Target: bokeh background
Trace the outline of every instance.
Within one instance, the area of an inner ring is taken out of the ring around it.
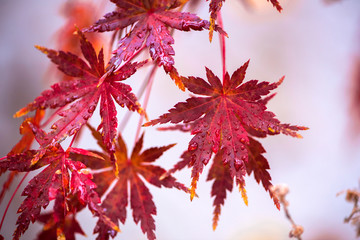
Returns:
[[[345,195],[335,196],[342,190],[359,187],[360,171],[360,147],[359,116],[360,102],[355,102],[357,88],[360,84],[359,72],[360,40],[360,0],[323,1],[319,0],[279,0],[285,10],[280,14],[265,0],[242,1],[226,0],[222,12],[225,29],[229,36],[227,40],[227,69],[231,73],[251,58],[246,78],[273,82],[285,75],[285,82],[278,88],[276,97],[269,103],[269,108],[283,122],[307,126],[311,129],[303,133],[304,139],[296,139],[286,136],[275,136],[261,141],[267,151],[266,156],[270,164],[273,183],[286,183],[291,188],[288,197],[290,212],[296,222],[304,227],[303,239],[321,240],[326,239],[355,239],[355,229],[350,225],[344,224],[343,220],[351,211],[352,205],[344,200]],[[54,75],[49,72],[50,61],[32,46],[40,45],[55,49],[58,43],[56,32],[66,23],[60,10],[64,0],[13,1],[0,0],[0,155],[4,157],[19,139],[18,128],[23,119],[13,119],[11,115],[31,101],[52,83]],[[212,200],[210,196],[211,183],[205,181],[209,165],[201,176],[198,188],[199,198],[191,202],[188,196],[176,190],[160,189],[150,186],[158,212],[155,218],[157,228],[156,232],[158,239],[250,240],[267,239],[288,239],[288,233],[291,227],[283,212],[277,210],[262,187],[256,183],[252,176],[246,179],[249,205],[245,206],[239,193],[235,190],[227,196],[216,232],[212,231]],[[175,62],[180,73],[205,78],[205,65],[220,76],[222,71],[218,37],[209,44],[207,32],[199,32],[175,32]],[[152,119],[164,113],[179,101],[184,101],[189,93],[179,91],[171,80],[160,69],[157,73],[147,112]],[[159,132],[154,128],[147,128],[145,138],[145,147],[158,146],[170,143],[179,143],[157,162],[168,169],[176,163],[191,137],[186,134],[171,132]],[[10,207],[1,234],[9,240],[15,227],[17,209],[23,199],[19,191]],[[139,227],[134,224],[129,210],[127,220],[116,239],[146,239]],[[79,239],[95,239],[92,233],[96,219],[88,212],[80,213],[80,222],[88,237],[79,236]],[[133,145],[138,118],[133,115],[123,134],[130,150]],[[128,81],[136,92],[147,74],[148,68],[138,72]],[[96,145],[86,131],[78,147],[96,149]],[[208,3],[204,1],[194,11],[204,19],[208,19]],[[187,169],[174,175],[186,185],[190,185],[190,170]],[[33,239],[42,226],[34,223],[22,239]],[[13,189],[4,199],[0,208],[1,217]],[[113,5],[109,3],[103,7],[104,11],[113,9]],[[95,126],[101,120],[94,117],[91,121]],[[123,116],[125,111],[119,109],[119,116]],[[1,176],[0,185],[5,180]]]

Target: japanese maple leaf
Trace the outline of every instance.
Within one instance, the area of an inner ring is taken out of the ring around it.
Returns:
[[[179,88],[185,90],[178,75],[177,71],[174,67],[174,60],[172,56],[175,54],[174,50],[171,45],[175,42],[168,29],[171,28],[183,31],[209,29],[210,23],[193,14],[186,12],[182,12],[172,11],[177,7],[181,6],[184,2],[180,0],[168,0],[152,1],[144,0],[140,1],[130,0],[110,0],[118,6],[116,11],[106,14],[103,19],[99,20],[85,31],[91,32],[98,31],[96,32],[112,31],[122,29],[128,26],[135,26],[124,37],[120,39],[117,50],[113,53],[116,55],[112,58],[112,62],[116,67],[122,62],[134,55],[134,52],[140,49],[144,45],[149,48],[150,54],[153,60],[164,67],[165,71],[174,79]],[[227,34],[214,25],[213,29],[218,30],[222,33]]]
[[[131,91],[131,87],[120,82],[131,76],[139,68],[146,62],[136,63],[124,63],[117,72],[105,72],[104,67],[103,51],[101,50],[98,55],[91,44],[79,30],[77,33],[80,38],[82,52],[89,65],[72,53],[60,51],[59,52],[41,47],[37,47],[48,56],[58,67],[64,73],[77,79],[71,81],[61,82],[53,85],[51,90],[46,90],[31,103],[16,113],[15,118],[37,109],[56,108],[60,108],[70,105],[67,109],[58,112],[58,115],[62,117],[51,126],[53,130],[49,133],[41,146],[45,147],[60,141],[66,137],[75,134],[88,120],[92,115],[99,101],[100,101],[100,113],[102,120],[98,128],[102,130],[102,135],[103,141],[109,151],[113,153],[117,126],[117,112],[115,106],[115,102],[123,108],[125,104],[129,110],[141,113],[143,112],[135,96]]]
[[[51,200],[57,198],[59,194],[64,196],[63,200],[70,195],[76,196],[81,204],[87,205],[89,209],[114,231],[118,230],[117,226],[112,223],[110,219],[103,214],[103,210],[99,205],[100,199],[95,191],[96,185],[91,181],[92,175],[85,170],[86,166],[82,163],[78,161],[73,161],[69,156],[70,152],[80,153],[89,156],[94,156],[94,154],[85,150],[74,148],[70,148],[66,151],[63,150],[59,143],[44,150],[29,150],[22,153],[7,155],[6,160],[0,162],[0,169],[4,169],[12,171],[25,172],[29,172],[44,167],[42,171],[31,180],[25,188],[22,195],[26,197],[17,212],[21,213],[17,221],[17,227],[13,235],[15,239],[19,239],[22,234],[26,231],[31,221],[34,222],[39,218],[42,207],[46,208]],[[37,129],[34,133],[37,141],[41,144],[46,135],[41,129]],[[67,214],[63,211],[57,214]],[[32,159],[39,158],[34,162]]]
[[[74,234],[78,233],[86,236],[76,219],[76,214],[83,210],[85,206],[81,203],[77,197],[73,195],[67,197],[66,207],[63,201],[58,200],[63,196],[58,195],[55,201],[54,209],[51,213],[42,214],[37,221],[45,224],[42,232],[38,235],[38,239],[55,239],[60,236],[65,236],[66,239],[76,239]],[[111,167],[112,165],[111,161],[105,161],[102,153],[95,151],[85,151],[91,154],[82,154],[83,151],[78,149],[69,152],[69,158],[73,161],[77,161],[82,163],[89,169],[93,171],[100,170]],[[101,174],[102,178],[95,178],[91,179],[96,186],[95,190],[100,198],[105,192],[114,178],[114,173],[109,171]],[[100,133],[99,140],[102,144]],[[65,211],[67,215],[63,215]],[[105,146],[103,151],[106,151]]]
[[[149,190],[144,183],[144,179],[149,183],[158,187],[177,188],[187,192],[189,191],[184,185],[177,182],[175,178],[171,176],[161,177],[166,171],[162,168],[153,164],[165,151],[174,146],[174,144],[162,147],[155,147],[142,151],[143,141],[143,134],[136,143],[130,157],[127,156],[127,148],[121,136],[119,135],[116,147],[115,157],[119,174],[117,179],[113,174],[113,170],[109,169],[100,173],[94,175],[95,182],[97,178],[104,179],[104,174],[108,174],[106,180],[109,184],[114,180],[116,180],[115,184],[104,200],[101,206],[105,211],[106,216],[114,223],[118,223],[119,219],[124,225],[126,218],[126,208],[129,201],[132,211],[133,218],[136,224],[140,222],[141,230],[147,235],[148,239],[155,239],[155,221],[152,215],[156,215],[156,208]],[[109,239],[110,236],[115,237],[116,233],[100,219],[95,227],[94,232],[99,234],[97,239]],[[113,177],[109,177],[109,172]]]
[[[146,126],[169,122],[174,123],[185,122],[183,123],[195,122],[191,133],[195,135],[189,143],[188,150],[191,155],[192,176],[191,191],[191,200],[194,196],[198,179],[204,165],[208,163],[213,153],[217,153],[219,149],[223,149],[222,162],[229,165],[231,177],[235,177],[240,184],[244,186],[244,181],[243,177],[246,173],[246,166],[245,164],[248,160],[248,152],[249,140],[246,128],[254,129],[257,131],[272,134],[277,134],[281,133],[297,137],[302,137],[295,131],[308,129],[304,127],[292,126],[288,124],[282,124],[275,116],[272,112],[267,111],[262,97],[267,95],[272,90],[278,87],[283,80],[282,77],[279,82],[270,84],[269,82],[260,82],[253,80],[243,83],[249,61],[242,66],[231,75],[231,79],[227,72],[222,83],[210,70],[206,68],[206,73],[208,82],[200,78],[190,77],[183,80],[187,89],[193,93],[206,96],[204,97],[192,97],[183,102],[177,104],[165,114],[143,125]]]
[[[218,14],[220,11],[225,0],[210,0],[209,8],[210,16],[210,23],[209,30],[210,28],[209,35],[210,41],[211,41],[213,34],[213,33],[215,26],[215,21],[217,20]],[[268,2],[270,1],[275,8],[280,12],[282,11],[282,8],[278,0],[267,0]]]

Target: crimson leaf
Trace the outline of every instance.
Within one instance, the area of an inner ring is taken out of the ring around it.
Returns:
[[[131,91],[131,87],[120,82],[130,77],[140,67],[146,62],[136,63],[127,63],[121,66],[117,72],[105,72],[104,67],[103,50],[97,55],[92,45],[79,30],[77,33],[80,38],[82,52],[89,65],[72,53],[60,51],[59,52],[41,47],[37,48],[45,53],[58,67],[64,73],[70,76],[78,78],[71,81],[61,82],[53,85],[51,90],[46,90],[31,103],[16,113],[15,116],[19,117],[29,112],[37,109],[58,108],[70,105],[67,109],[58,112],[61,118],[52,125],[52,130],[46,137],[40,146],[44,147],[49,146],[64,139],[64,137],[73,135],[85,124],[92,115],[100,99],[100,113],[102,120],[99,126],[102,135],[103,141],[109,151],[113,153],[117,126],[117,114],[114,101],[122,107],[126,105],[129,110],[143,113],[135,96]]]
[[[173,176],[159,177],[167,172],[162,168],[152,164],[157,159],[167,150],[175,145],[173,144],[162,147],[155,147],[142,151],[143,141],[143,134],[137,142],[130,157],[127,156],[127,147],[119,134],[116,146],[115,158],[119,174],[114,186],[101,205],[112,222],[116,223],[120,221],[125,224],[126,216],[126,209],[129,200],[135,223],[139,223],[143,232],[147,235],[148,239],[155,239],[155,221],[152,215],[156,215],[156,207],[152,199],[152,195],[144,183],[143,179],[149,183],[158,187],[177,188],[187,192],[189,191],[184,185],[177,182]],[[109,239],[110,236],[115,238],[116,232],[111,229],[100,219],[97,224],[94,231],[99,234],[97,239]],[[104,179],[104,174],[112,173],[112,177],[106,178],[109,184],[116,179],[111,169],[94,175],[95,181],[98,178]],[[130,196],[127,195],[130,190]]]
[[[120,39],[115,55],[111,61],[116,67],[123,61],[128,59],[145,44],[149,49],[152,59],[160,65],[164,66],[165,71],[170,75],[180,89],[184,90],[184,87],[174,66],[174,60],[172,56],[175,54],[174,50],[171,45],[175,42],[169,31],[168,27],[183,31],[209,29],[210,23],[193,14],[186,12],[182,12],[172,11],[184,3],[179,0],[171,0],[151,1],[143,0],[139,1],[133,0],[110,0],[118,6],[116,11],[106,14],[103,19],[98,20],[95,24],[85,30],[89,32],[96,32],[112,31],[122,29],[128,26],[135,25],[130,32]],[[215,30],[219,30],[222,34],[227,34],[215,25]]]
[[[221,149],[223,150],[222,161],[224,164],[228,164],[231,176],[236,178],[237,183],[244,187],[244,181],[243,177],[246,173],[246,168],[245,164],[248,160],[248,151],[249,141],[247,128],[253,129],[264,134],[277,134],[281,133],[297,137],[302,137],[295,131],[308,129],[304,127],[292,126],[288,124],[282,124],[275,116],[272,112],[266,111],[265,101],[262,97],[268,95],[270,91],[278,87],[283,80],[282,77],[279,82],[270,84],[269,82],[260,82],[253,80],[243,83],[247,67],[249,62],[247,62],[241,67],[235,71],[231,77],[226,73],[223,83],[206,67],[206,71],[208,82],[200,78],[190,77],[183,80],[187,89],[196,94],[203,95],[206,97],[192,97],[183,102],[177,104],[165,114],[143,125],[148,126],[166,122],[177,123],[182,122],[186,123],[195,122],[191,133],[195,135],[189,143],[188,150],[191,155],[190,165],[192,168],[191,198],[195,196],[195,191],[199,175],[203,171],[203,166],[208,163],[213,153],[217,153]]]

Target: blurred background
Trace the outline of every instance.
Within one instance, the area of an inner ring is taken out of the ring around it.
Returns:
[[[303,239],[322,240],[355,239],[355,227],[343,223],[344,218],[350,214],[353,205],[345,201],[345,195],[335,196],[342,190],[359,188],[360,168],[360,0],[324,0],[279,0],[284,10],[280,15],[267,0],[226,0],[222,9],[224,27],[230,37],[226,39],[227,55],[227,70],[231,73],[251,58],[246,78],[273,82],[285,75],[285,81],[277,90],[277,95],[269,104],[269,110],[273,111],[282,122],[306,126],[311,129],[302,133],[304,139],[296,139],[286,136],[276,136],[261,140],[267,152],[265,156],[269,160],[273,184],[285,183],[291,188],[287,199],[290,203],[289,210],[296,223],[304,227]],[[0,0],[0,157],[5,156],[20,138],[18,128],[23,119],[13,119],[12,115],[50,86],[59,75],[49,68],[51,64],[47,58],[32,46],[39,45],[57,49],[65,46],[67,38],[57,32],[69,22],[63,0],[14,1]],[[212,231],[212,212],[211,183],[205,181],[210,164],[200,177],[197,193],[199,197],[191,202],[186,194],[172,189],[161,189],[149,186],[157,207],[156,232],[158,239],[207,239],[247,240],[270,239],[287,239],[291,226],[282,212],[276,209],[265,191],[251,176],[246,179],[249,206],[245,206],[236,188],[227,198],[216,231]],[[183,32],[175,31],[175,65],[181,74],[205,78],[205,65],[220,77],[222,70],[218,38],[216,34],[211,44],[208,40],[208,32]],[[157,72],[147,111],[151,120],[164,113],[176,103],[189,97],[188,92],[181,92],[161,69]],[[146,128],[145,147],[160,146],[172,143],[178,144],[162,156],[158,164],[168,169],[172,167],[186,148],[191,136],[175,132],[160,132],[153,128]],[[23,199],[19,191],[11,205],[1,233],[6,239],[11,239],[17,217],[16,212]],[[139,226],[135,225],[128,208],[128,219],[115,239],[146,239]],[[88,212],[81,212],[79,221],[87,235],[78,239],[95,239],[92,233],[96,219]],[[132,148],[138,120],[138,116],[132,116],[123,134],[128,141],[128,149]],[[143,68],[126,82],[137,91],[150,68]],[[90,149],[98,149],[86,130],[77,146]],[[208,2],[202,1],[194,11],[204,19],[209,19]],[[185,184],[190,186],[190,170],[186,169],[174,176]],[[22,239],[33,239],[42,226],[34,223]],[[98,17],[113,9],[114,5],[110,3],[96,8]],[[1,217],[13,190],[9,190],[0,207]],[[97,126],[101,120],[95,117],[90,121]],[[91,39],[107,47],[108,39],[103,43],[98,39]],[[125,110],[119,109],[119,119],[124,116]],[[77,16],[82,16],[80,12],[73,12]],[[2,175],[0,185],[6,179]],[[17,186],[18,180],[12,185]]]

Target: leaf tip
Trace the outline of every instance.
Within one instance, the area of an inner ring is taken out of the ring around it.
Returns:
[[[282,76],[279,80],[277,84],[278,85],[282,84],[283,80],[284,82],[285,76],[286,75]]]
[[[182,80],[183,77],[180,76],[175,68],[176,67],[172,67],[172,68],[169,72],[170,77],[174,80],[176,85],[180,90],[185,91],[185,86]]]
[[[195,191],[197,186],[197,182],[199,178],[199,174],[197,173],[193,178],[191,183],[190,194],[190,200],[192,201],[195,196],[197,196],[196,192]]]
[[[248,199],[247,195],[246,190],[242,185],[241,187],[240,185],[239,190],[241,193],[241,195],[245,205],[248,206]]]
[[[215,19],[211,17],[210,16],[210,20],[209,33],[209,39],[210,43],[212,42],[213,34],[215,26]]]
[[[217,222],[214,222],[212,228],[213,226],[213,231],[215,231],[217,227]]]
[[[45,54],[49,54],[49,50],[47,48],[37,45],[34,46],[34,47],[39,50],[43,53]]]
[[[25,108],[23,108],[21,109],[14,114],[13,117],[14,118],[18,118],[25,115],[29,112],[29,110]]]

